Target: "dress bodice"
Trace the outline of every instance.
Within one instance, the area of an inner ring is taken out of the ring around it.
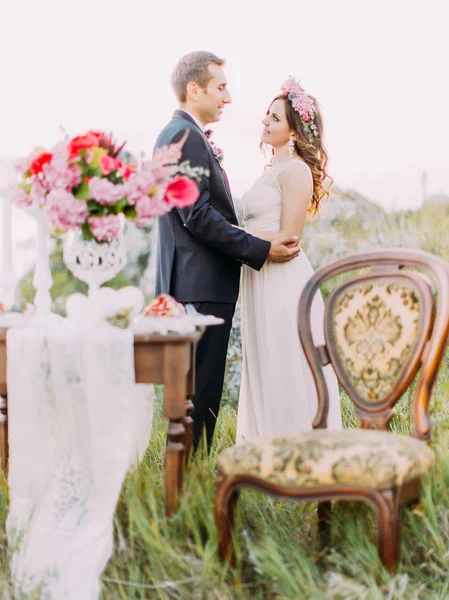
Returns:
[[[311,177],[310,169],[304,162],[299,159],[293,159],[283,163],[274,164],[261,175],[256,181],[252,188],[245,193],[241,199],[237,210],[239,221],[241,226],[253,229],[276,231],[280,231],[281,207],[281,189],[278,181],[278,177],[291,166],[295,164],[302,164],[308,171]]]

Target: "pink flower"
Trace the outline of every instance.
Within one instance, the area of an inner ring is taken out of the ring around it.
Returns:
[[[128,189],[127,187],[126,197],[127,197],[128,204],[132,206],[136,204],[137,201],[143,197],[147,197],[148,196],[144,194],[137,188],[132,188]]]
[[[158,166],[152,166],[152,174],[155,182],[159,183],[158,184],[168,180],[177,170],[177,165],[170,165],[164,166],[160,165]]]
[[[82,171],[76,164],[69,167],[67,165],[56,167],[51,163],[43,166],[43,171],[44,177],[41,184],[48,190],[59,188],[70,189],[79,185],[82,179]]]
[[[34,180],[31,187],[30,196],[33,205],[43,206],[46,201],[46,196],[47,192],[45,188],[44,188],[39,180]]]
[[[293,108],[298,112],[305,122],[309,121],[314,115],[316,108],[313,100],[306,94],[299,81],[290,76],[282,83],[281,88],[283,94],[288,96],[292,103]]]
[[[173,175],[182,156],[182,149],[189,134],[189,130],[185,130],[184,134],[178,142],[157,148],[154,152],[152,162],[144,163],[143,168],[151,168],[155,182],[158,184],[163,182]]]
[[[91,231],[97,241],[101,242],[110,240],[116,237],[120,233],[121,227],[121,221],[119,215],[104,215],[106,216],[90,217],[88,221]]]
[[[71,188],[77,187],[81,183],[82,179],[82,170],[78,165],[73,165],[68,168],[66,172],[66,176],[68,181],[68,186]]]
[[[16,207],[21,208],[25,208],[29,207],[33,204],[33,200],[23,189],[14,187],[10,189],[9,197],[11,201]]]
[[[121,163],[114,158],[108,155],[102,155],[99,160],[103,175],[107,176],[113,171],[118,169]]]
[[[153,175],[151,170],[144,170],[136,173],[132,176],[123,184],[124,192],[124,196],[126,196],[129,204],[133,205],[143,196],[147,196],[153,193],[155,185]]]
[[[151,187],[155,184],[155,180],[151,166],[151,163],[146,162],[142,166],[142,170],[136,173],[134,177],[129,181],[132,181],[134,186],[136,186],[145,193],[149,193]]]
[[[184,176],[178,176],[168,183],[164,198],[169,204],[178,208],[183,208],[194,204],[199,199],[199,192],[198,187],[192,179]]]
[[[135,203],[135,208],[138,218],[138,225],[149,223],[154,218],[162,215],[168,212],[172,208],[161,196],[150,197],[146,195],[142,195]]]
[[[40,179],[41,183],[48,192],[53,188],[60,187],[67,187],[63,185],[59,185],[60,176],[62,171],[58,170],[53,167],[51,163],[48,163],[43,166],[42,173],[42,178]]]
[[[115,185],[107,179],[96,177],[92,177],[89,182],[89,187],[90,197],[101,204],[109,205],[113,205],[126,195],[126,190],[124,185],[120,184]]]
[[[50,192],[47,197],[47,201],[44,208],[49,224],[53,229],[66,230],[81,226],[86,220],[89,214],[86,201],[76,199],[71,193],[63,189],[57,189]]]
[[[223,169],[224,153],[223,149],[216,145],[214,141],[212,139],[208,139],[209,143],[212,149],[214,155],[217,161]]]
[[[128,179],[133,175],[134,171],[131,167],[127,166],[126,165],[123,169],[123,177],[126,179]]]
[[[68,165],[69,155],[67,147],[65,142],[61,142],[51,149],[52,155],[52,159],[50,163],[52,167],[55,171],[62,172],[66,170]]]
[[[157,182],[161,182],[171,175],[173,171],[172,167],[177,165],[182,155],[182,148],[189,134],[187,129],[183,136],[179,142],[170,145],[162,146],[156,149],[154,153],[152,162],[144,163],[143,168],[151,168],[154,178]]]
[[[42,174],[41,182],[47,191],[57,188],[71,188],[77,186],[81,181],[82,172],[79,167],[75,165],[69,166],[68,159],[68,151],[65,143],[59,143],[52,150],[52,157],[50,161],[42,165],[41,176]]]

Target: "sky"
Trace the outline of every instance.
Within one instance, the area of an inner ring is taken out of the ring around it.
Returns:
[[[447,0],[269,0],[198,0],[184,1],[125,0],[0,0],[0,50],[2,58],[2,85],[0,91],[0,159],[25,155],[35,146],[52,147],[62,136],[61,127],[72,136],[90,128],[112,130],[117,140],[126,140],[130,152],[151,154],[154,141],[177,105],[170,86],[170,72],[180,56],[193,50],[206,49],[226,58],[226,70],[233,101],[226,109],[221,122],[214,125],[214,141],[225,151],[225,165],[235,196],[240,196],[258,177],[265,161],[259,151],[260,121],[283,80],[290,74],[299,77],[305,89],[318,98],[323,113],[326,145],[330,156],[329,169],[339,187],[356,189],[388,209],[418,207],[422,200],[420,181],[423,169],[428,171],[429,193],[449,193],[449,83],[448,70],[449,44],[445,16]]]

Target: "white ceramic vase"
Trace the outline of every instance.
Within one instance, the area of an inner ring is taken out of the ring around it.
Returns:
[[[81,230],[72,230],[67,233],[63,251],[63,260],[68,269],[79,279],[88,285],[90,296],[99,289],[101,285],[115,277],[126,266],[126,249],[123,232],[109,242],[104,242],[100,243],[94,240],[90,241],[84,240]]]

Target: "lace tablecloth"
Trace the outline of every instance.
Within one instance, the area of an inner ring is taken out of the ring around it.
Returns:
[[[112,552],[113,534],[113,517],[122,484],[130,465],[140,460],[149,441],[153,409],[152,386],[135,385],[133,332],[106,325],[83,327],[66,319],[52,325],[12,328],[7,333],[7,362],[10,458],[9,479],[10,509],[7,524],[8,541],[12,552],[12,574],[15,585],[26,593],[43,583],[43,598],[54,600],[97,600],[101,587],[100,576]]]

